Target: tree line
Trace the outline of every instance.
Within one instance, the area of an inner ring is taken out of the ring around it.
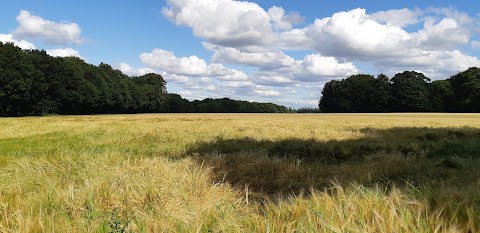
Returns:
[[[251,102],[238,100],[234,100],[227,98],[215,99],[207,98],[203,100],[195,100],[191,102],[183,98],[177,94],[169,94],[169,112],[180,113],[285,113],[294,112],[294,110],[289,108],[271,103],[265,103]]]
[[[23,50],[11,43],[0,43],[0,116],[20,116],[50,114],[108,114],[141,113],[188,112],[279,112],[290,112],[288,108],[270,103],[253,103],[228,99],[209,99],[191,102],[175,94],[169,94],[166,90],[166,83],[161,75],[151,73],[136,77],[130,77],[104,63],[97,66],[85,62],[81,59],[76,57],[52,57],[43,50]]]
[[[371,75],[363,74],[353,75],[347,78],[340,80],[332,80],[325,84],[319,104],[319,108],[321,112],[332,113],[343,113],[356,112],[360,113],[373,112],[480,112],[480,68],[472,67],[445,80],[432,81],[423,74],[413,71],[407,71],[397,74],[391,79],[382,73],[376,77]]]

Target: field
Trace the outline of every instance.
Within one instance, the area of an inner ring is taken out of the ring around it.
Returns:
[[[480,114],[146,114],[136,115],[59,116],[13,118],[0,118],[0,232],[480,232]]]

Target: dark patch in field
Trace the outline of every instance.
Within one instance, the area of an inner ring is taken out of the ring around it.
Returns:
[[[397,128],[385,130],[367,128],[359,131],[365,135],[361,139],[321,141],[311,139],[302,139],[294,138],[276,141],[260,140],[250,137],[235,139],[215,138],[210,141],[200,141],[188,147],[185,154],[193,156],[199,163],[206,164],[212,168],[212,178],[216,181],[227,182],[239,187],[249,186],[252,191],[262,195],[297,193],[312,188],[328,188],[334,179],[345,183],[360,183],[364,185],[395,184],[420,186],[425,185],[433,186],[449,184],[454,185],[468,185],[477,181],[480,176],[480,134],[478,129],[466,128],[453,129],[449,128],[440,129],[430,128]]]

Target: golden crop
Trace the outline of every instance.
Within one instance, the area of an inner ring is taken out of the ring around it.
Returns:
[[[480,151],[480,114],[141,114],[134,115],[60,116],[14,118],[0,118],[0,232],[293,232],[480,232]]]

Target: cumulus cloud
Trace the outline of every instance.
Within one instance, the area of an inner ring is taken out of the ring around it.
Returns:
[[[253,74],[255,83],[266,84],[278,86],[282,86],[296,83],[297,82],[318,82],[334,78],[345,77],[358,73],[359,71],[352,62],[348,62],[340,61],[334,57],[329,57],[318,54],[311,54],[304,57],[303,60],[294,60],[290,63],[286,64],[279,68],[267,70],[262,70]]]
[[[119,70],[123,73],[129,76],[139,76],[144,75],[150,73],[154,73],[156,72],[152,69],[148,68],[135,68],[126,63],[121,63],[114,67]]]
[[[163,73],[162,75],[167,82],[180,83],[187,84],[191,83],[191,82],[190,78],[185,76],[173,74]]]
[[[177,94],[181,95],[182,98],[185,98],[191,101],[196,100],[201,100],[207,98],[208,98],[208,96],[203,94],[195,93],[194,93],[190,91],[181,91]]]
[[[167,0],[167,7],[164,7],[162,11],[165,16],[177,25],[186,26],[191,28],[195,36],[206,39],[209,42],[218,45],[229,47],[240,47],[257,46],[266,47],[270,46],[283,45],[290,48],[304,48],[308,41],[306,37],[301,37],[303,30],[293,29],[293,25],[303,22],[303,17],[296,13],[286,13],[282,7],[273,6],[269,10],[265,10],[256,3],[244,1],[222,0],[207,0],[203,1],[191,0]]]
[[[305,57],[302,64],[305,70],[309,74],[318,76],[335,77],[344,77],[349,76],[358,72],[358,69],[350,62],[345,63],[341,63],[334,57],[325,57],[318,54],[313,54]]]
[[[281,74],[273,73],[270,74],[266,73],[259,73],[257,74],[256,74],[254,79],[255,83],[268,86],[289,86],[295,83],[295,82],[292,78],[284,76],[279,75]]]
[[[437,15],[445,16],[447,18],[455,19],[459,24],[466,25],[470,24],[474,22],[474,18],[471,17],[467,14],[463,12],[459,12],[459,11],[451,7],[446,7],[441,8],[435,7],[430,7],[425,10],[426,13],[433,13]]]
[[[168,72],[191,77],[215,77],[209,81],[216,85],[215,93],[228,95],[251,96],[275,99],[277,93],[285,94],[289,91],[280,88],[293,87],[301,89],[297,94],[318,92],[325,82],[337,78],[342,78],[361,72],[384,72],[390,74],[397,71],[414,70],[424,73],[432,79],[443,79],[471,66],[480,66],[479,59],[459,49],[469,45],[473,48],[480,48],[480,42],[470,40],[474,33],[476,20],[468,15],[450,8],[406,9],[395,9],[370,13],[360,8],[334,13],[330,16],[316,19],[307,26],[296,28],[305,19],[299,13],[287,13],[282,7],[275,6],[266,10],[254,2],[230,0],[167,0],[167,4],[162,13],[175,24],[191,28],[194,35],[204,40],[203,44],[205,48],[213,53],[210,64],[195,56],[178,58],[172,53],[163,54],[173,63],[144,60],[145,65]],[[306,56],[293,58],[285,53],[291,50],[302,50]],[[315,95],[303,98],[304,103],[316,104]],[[221,64],[227,64],[246,68],[249,72],[228,68]],[[195,87],[206,87],[207,83],[196,83]],[[372,67],[373,70],[360,70],[356,67]],[[194,91],[203,91],[199,88]]]
[[[422,14],[423,13],[419,10],[412,10],[404,8],[402,9],[396,9],[384,11],[380,11],[375,13],[371,15],[371,18],[377,21],[378,22],[383,22],[387,24],[387,25],[401,27],[401,28],[410,25],[415,24],[419,22],[419,18]]]
[[[296,60],[279,50],[275,51],[263,51],[259,52],[253,51],[246,52],[239,49],[229,47],[217,46],[209,44],[204,44],[206,48],[214,51],[212,61],[220,63],[225,63],[250,66],[258,68],[258,72],[254,74],[257,83],[283,84],[292,83],[293,79],[313,81],[317,81],[319,77],[345,77],[357,73],[358,69],[350,62],[340,62],[334,57],[326,57],[319,54],[312,54],[308,55],[302,60]]]
[[[231,82],[227,82],[221,83],[221,86],[231,88],[246,88],[257,87],[257,85],[250,81],[229,81]]]
[[[204,75],[208,74],[208,67],[205,61],[201,59],[196,56],[177,58],[173,52],[160,49],[155,49],[150,53],[143,53],[140,55],[140,59],[143,63],[149,67],[160,69],[173,74],[191,76],[197,76]]]
[[[281,51],[249,52],[245,52],[235,48],[218,46],[209,46],[208,48],[214,51],[214,53],[211,59],[214,62],[222,63],[239,64],[258,67],[261,69],[271,69],[283,67],[290,64],[294,63],[294,59],[288,56]]]
[[[461,53],[456,48],[470,43],[470,32],[465,24],[471,21],[460,13],[437,10],[437,13],[444,13],[444,18],[425,16],[419,21],[423,21],[423,28],[413,32],[408,32],[402,28],[406,25],[419,22],[418,17],[410,21],[404,21],[394,18],[386,17],[396,11],[389,11],[376,14],[368,15],[364,9],[356,9],[349,11],[336,13],[329,17],[318,19],[311,25],[309,25],[306,34],[312,38],[319,38],[315,44],[314,49],[324,55],[355,61],[371,62],[378,70],[396,70],[395,66],[410,69],[428,70],[430,75],[434,78],[439,77],[444,78],[457,72],[464,62],[471,65],[476,64],[475,58]],[[413,11],[409,14],[418,15],[420,11]],[[408,11],[403,8],[404,13],[408,15]],[[442,67],[448,63],[450,67]],[[406,22],[405,25],[399,22]]]
[[[260,95],[265,96],[279,96],[282,94],[278,91],[272,90],[254,90],[254,92]]]
[[[180,75],[194,76],[205,75],[208,73],[208,67],[205,61],[201,59],[196,56],[177,58],[173,52],[160,49],[155,49],[150,53],[143,53],[140,55],[140,59],[145,65],[165,71],[169,73]]]
[[[249,76],[245,73],[241,71],[235,70],[233,70],[233,74],[228,74],[223,76],[219,76],[215,77],[219,80],[228,81],[244,81],[249,80]]]
[[[471,41],[471,47],[475,49],[479,49],[480,47],[480,41]]]
[[[248,44],[252,44],[261,43],[267,34],[272,31],[270,20],[270,15],[256,3],[225,0],[206,0],[202,1],[192,0],[184,0],[180,1],[174,0],[167,0],[168,7],[163,8],[163,14],[178,25],[187,26],[192,28],[194,35],[204,38],[217,44],[232,46],[240,46]]]
[[[470,38],[470,28],[466,25],[472,22],[472,18],[465,14],[449,8],[430,8],[426,10],[395,9],[367,14],[365,9],[360,8],[335,13],[330,17],[316,19],[313,23],[304,28],[293,28],[296,23],[302,22],[303,18],[300,14],[286,14],[283,8],[275,6],[267,10],[263,9],[257,3],[228,0],[209,0],[205,1],[185,0],[167,0],[167,6],[163,10],[164,15],[177,24],[190,27],[195,35],[206,40],[205,47],[215,52],[212,62],[238,63],[257,67],[261,69],[281,67],[286,58],[288,63],[293,61],[283,54],[282,50],[314,50],[323,56],[347,59],[351,61],[364,61],[368,62],[397,57],[401,58],[413,56],[414,52],[421,50],[428,51],[450,51],[461,45],[469,44]],[[419,31],[407,32],[405,27],[414,24],[421,25],[423,21],[423,27]],[[254,22],[245,20],[248,15]]]
[[[425,52],[420,56],[413,58],[405,58],[389,61],[383,61],[387,64],[378,64],[381,68],[382,66],[387,70],[399,72],[406,70],[413,70],[424,73],[428,77],[434,80],[450,78],[450,76],[467,69],[470,67],[480,67],[480,60],[476,57],[466,55],[457,50],[451,51],[439,51]]]
[[[16,18],[19,24],[18,28],[13,32],[13,37],[21,39],[37,39],[44,40],[46,43],[56,45],[63,45],[71,43],[76,44],[81,44],[84,40],[81,36],[81,30],[80,26],[75,23],[71,23],[65,22],[59,23],[44,19],[38,16],[33,15],[28,11],[22,10]]]
[[[27,41],[23,40],[15,40],[11,34],[0,34],[0,42],[7,43],[12,43],[19,47],[23,49],[36,49],[35,45]]]
[[[412,40],[421,48],[432,50],[438,50],[442,49],[449,50],[454,48],[460,45],[469,43],[470,37],[469,32],[466,28],[462,28],[456,20],[451,18],[445,18],[437,23],[434,18],[429,18],[425,21],[424,28],[416,33],[413,33],[413,37]]]
[[[149,53],[141,53],[140,58],[141,62],[148,68],[161,70],[167,74],[179,76],[195,77],[199,77],[203,78],[208,77],[214,77],[221,80],[238,81],[243,80],[247,80],[248,76],[244,72],[226,67],[222,64],[216,63],[207,64],[204,60],[196,56],[184,57],[177,57],[173,52],[160,49],[155,49]]]
[[[288,15],[285,14],[285,10],[281,7],[273,6],[268,11],[270,18],[274,25],[274,28],[279,31],[290,30],[292,29],[294,24],[302,23],[304,18],[297,13],[293,13]]]
[[[311,38],[317,38],[314,48],[321,53],[328,56],[347,57],[353,59],[370,59],[373,57],[381,57],[387,55],[403,54],[408,45],[404,43],[411,38],[411,35],[399,27],[391,25],[380,24],[376,21],[367,15],[365,9],[358,8],[350,11],[334,13],[332,17],[315,20],[313,24],[308,27],[307,36]]]
[[[47,54],[48,54],[55,57],[77,57],[82,58],[80,55],[79,51],[75,50],[71,48],[60,48],[62,49],[58,49],[46,50]]]
[[[293,106],[297,108],[302,107],[310,107],[317,108],[319,103],[319,99],[320,97],[319,95],[315,97],[317,98],[283,98],[278,101],[278,104],[286,105],[287,106]]]

